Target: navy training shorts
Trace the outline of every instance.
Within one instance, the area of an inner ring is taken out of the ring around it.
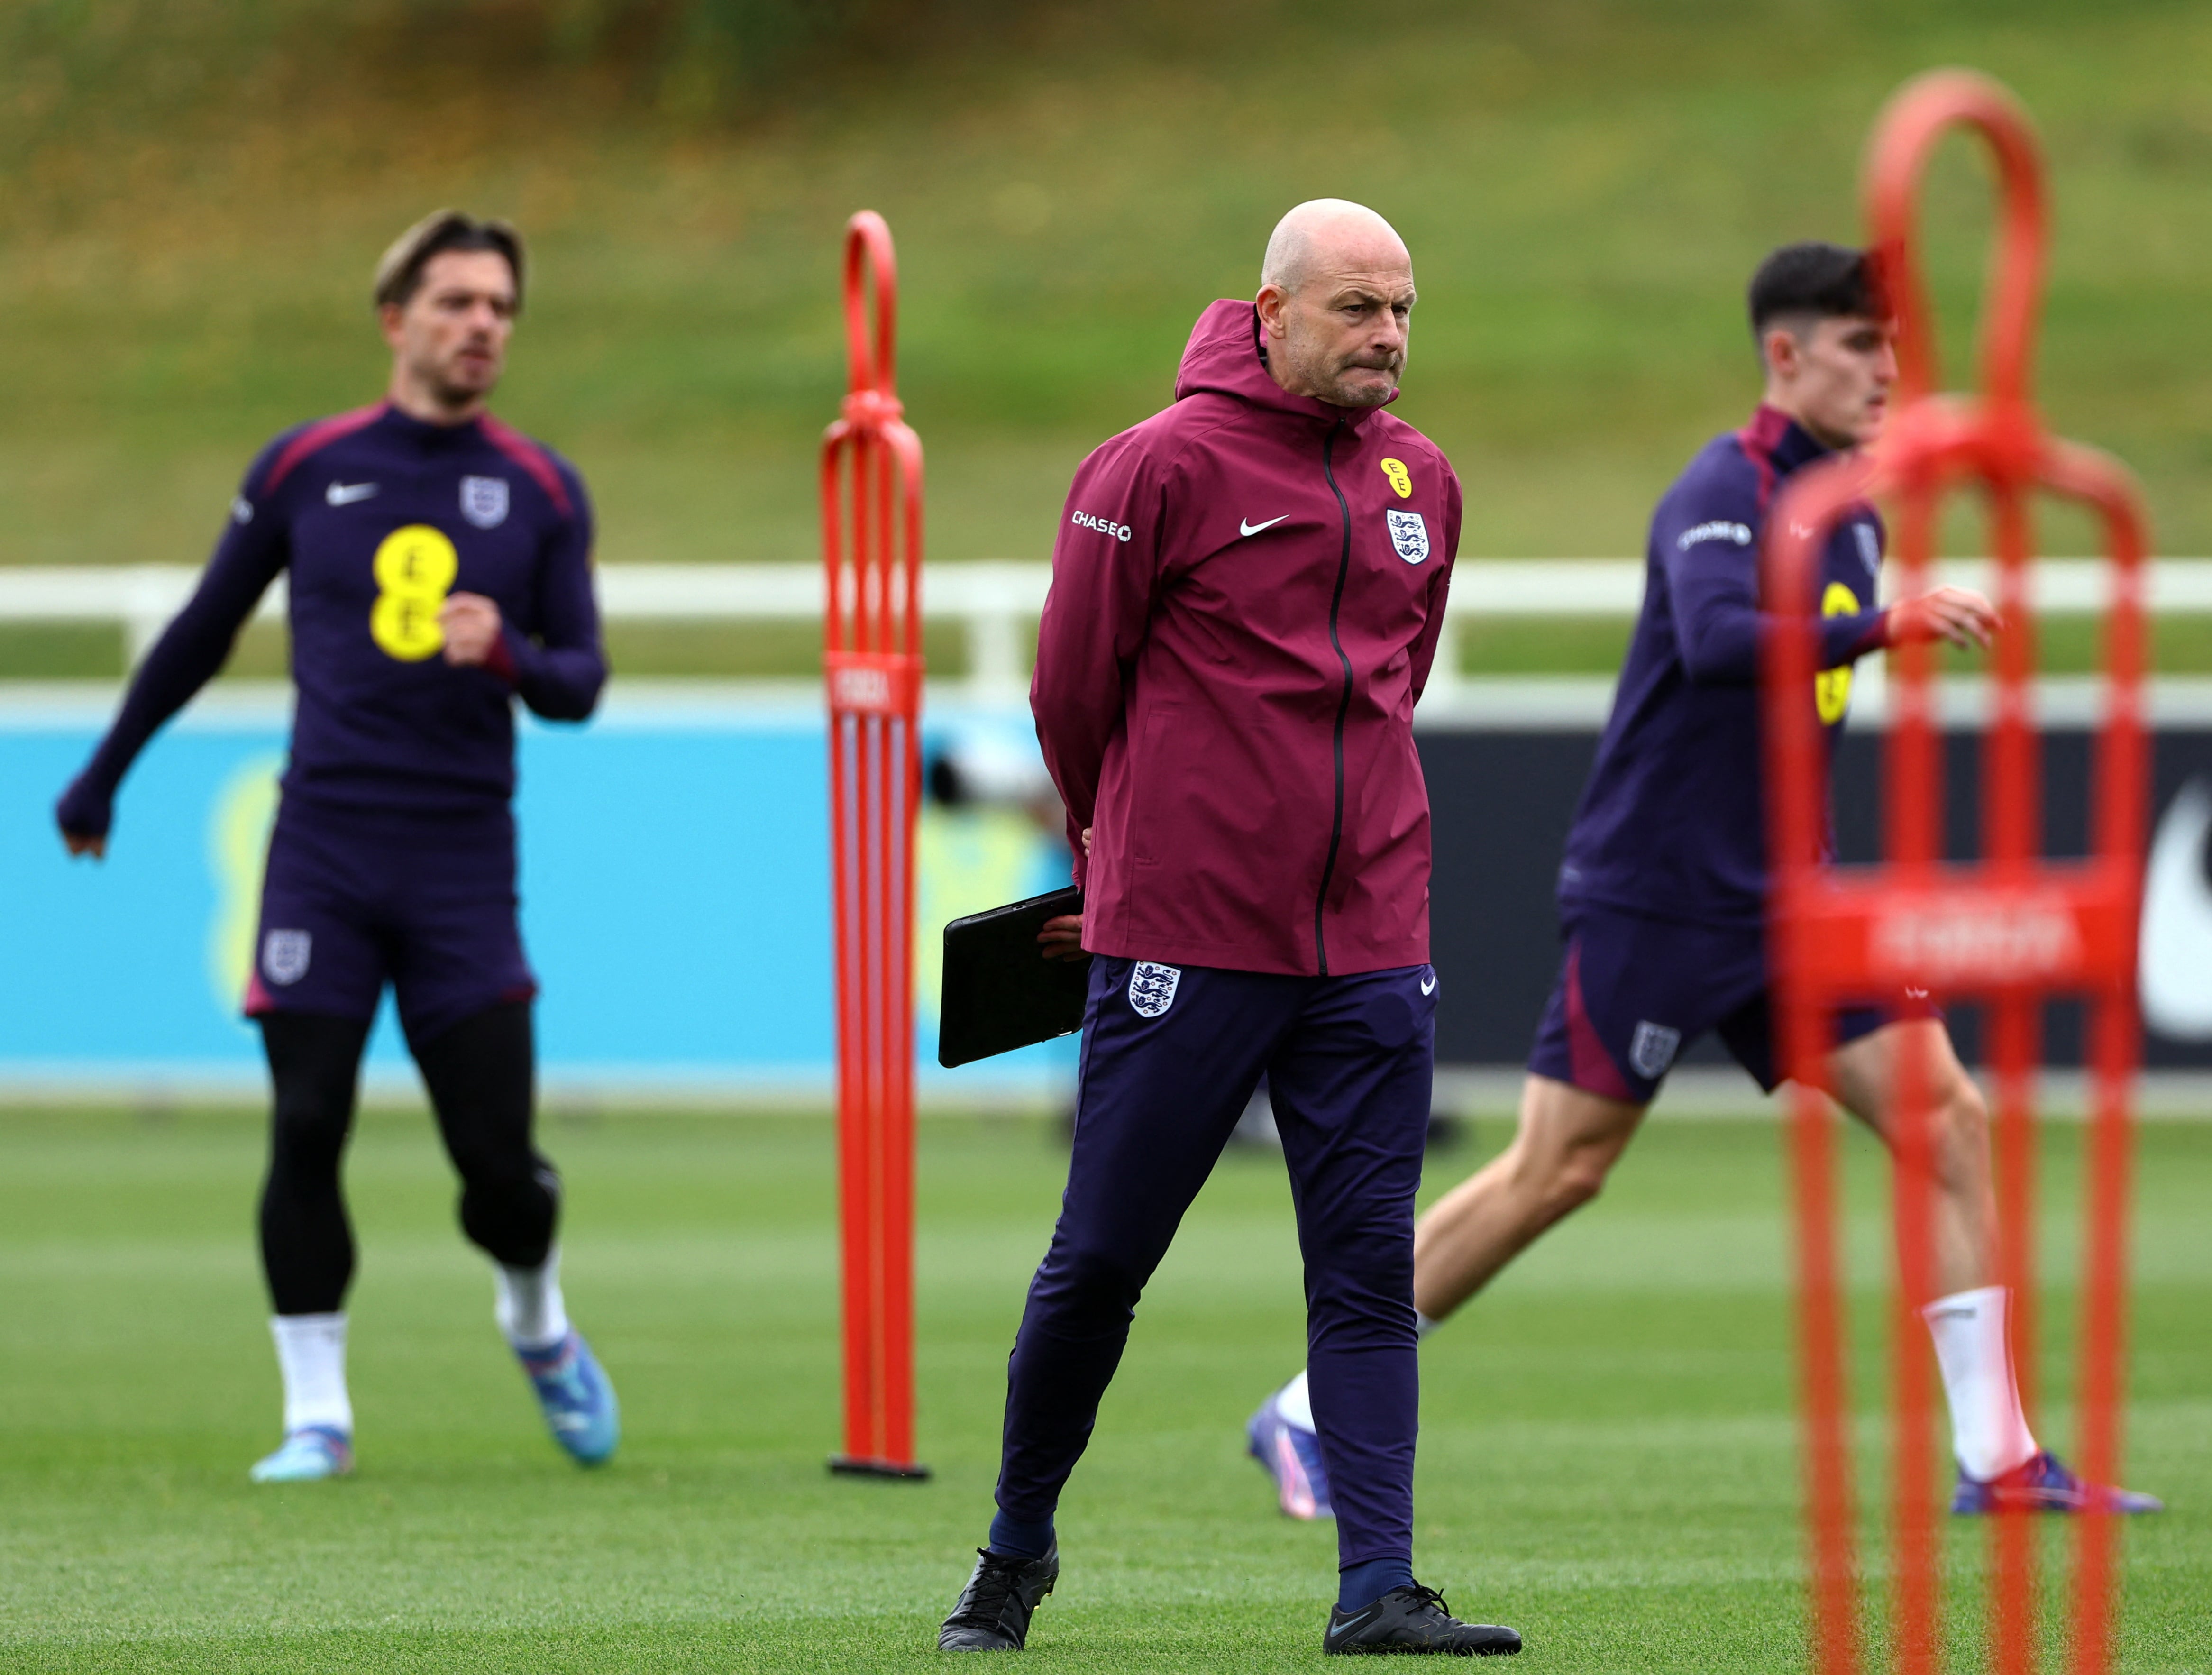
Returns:
[[[509,808],[465,815],[373,815],[304,806],[288,797],[280,807],[270,841],[246,1011],[252,1017],[278,1009],[362,1019],[374,1016],[384,984],[391,984],[409,1043],[421,1045],[496,1003],[535,996],[538,986],[523,952],[518,919],[515,826]]]
[[[1779,1083],[1769,1003],[1769,980],[1764,930],[1675,922],[1580,904],[1562,918],[1565,950],[1558,979],[1540,1022],[1528,1070],[1607,1098],[1638,1104],[1650,1102],[1680,1052],[1710,1031],[1717,1033],[1729,1054],[1768,1092]],[[1919,991],[1900,991],[1892,1004],[1842,1008],[1836,1016],[1835,1045],[1858,1040],[1903,1016],[1941,1016]]]

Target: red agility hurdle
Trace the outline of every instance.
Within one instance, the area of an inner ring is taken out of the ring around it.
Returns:
[[[1773,880],[1772,934],[1784,1067],[1791,1078],[1814,1664],[1821,1675],[1851,1675],[1860,1666],[1853,1509],[1831,1117],[1821,1087],[1831,1014],[1842,1002],[1915,987],[1987,1004],[1996,1082],[1999,1276],[2015,1299],[2014,1349],[2024,1398],[2033,1402],[2035,1108],[2042,1002],[2062,994],[2087,998],[2094,1069],[2078,1380],[2081,1466],[2091,1483],[2118,1480],[2131,1083],[2138,1050],[2134,991],[2146,788],[2142,705],[2145,523],[2130,477],[2106,456],[2047,436],[2028,399],[2029,360],[2039,302],[2045,228],[2043,168],[2030,123],[2008,92],[1978,75],[1946,70],[1910,82],[1883,113],[1869,148],[1864,198],[1880,267],[1899,326],[1896,411],[1876,447],[1795,478],[1767,524],[1765,595],[1788,625],[1768,639],[1763,667]],[[1885,757],[1885,860],[1871,868],[1823,864],[1827,773],[1814,713],[1817,556],[1833,524],[1854,502],[1888,496],[1899,509],[1897,552],[1905,594],[1925,592],[1940,499],[1962,484],[1985,496],[2003,625],[1993,653],[1992,714],[1982,750],[1982,853],[1970,863],[1942,861],[1942,760],[1926,644],[1899,650]],[[2102,651],[2105,711],[2097,741],[2089,856],[2073,862],[2043,856],[2040,748],[2030,687],[2036,661],[2028,496],[2042,490],[2085,503],[2102,520],[2112,566]],[[1893,1668],[1921,1675],[1940,1663],[1939,1482],[1931,1440],[1932,1367],[1917,1312],[1934,1297],[1932,1112],[1926,1063],[1902,1065],[1893,1169],[1899,1275],[1894,1325]],[[1931,318],[1915,254],[1915,194],[1934,147],[1954,125],[1980,134],[1996,154],[2002,219],[1983,315],[1980,394],[1938,397]],[[2001,1675],[2024,1675],[2037,1664],[2036,1548],[2030,1513],[2014,1508],[1993,1520],[1992,1666]],[[2102,1675],[2112,1660],[2113,1538],[2109,1514],[2095,1504],[2080,1516],[2071,1638],[2075,1671]]]
[[[837,1096],[842,1270],[845,1449],[830,1462],[834,1471],[910,1479],[929,1475],[913,1458],[914,847],[921,792],[922,454],[895,393],[896,266],[890,234],[879,215],[861,210],[848,222],[842,271],[849,390],[823,439],[820,476],[825,570],[824,666],[829,712],[833,909],[837,1015]]]

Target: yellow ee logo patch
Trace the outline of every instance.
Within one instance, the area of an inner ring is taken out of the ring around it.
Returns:
[[[1842,719],[1847,710],[1852,685],[1852,668],[1848,665],[1817,674],[1815,681],[1816,710],[1822,725],[1832,725]],[[1840,582],[1830,582],[1823,594],[1820,611],[1824,618],[1855,614],[1862,608],[1851,588]]]
[[[379,545],[372,566],[380,591],[372,608],[369,630],[375,643],[390,656],[403,661],[420,661],[441,649],[444,641],[438,615],[458,573],[458,554],[449,537],[428,525],[410,525],[393,531]]]
[[[1413,493],[1413,485],[1407,466],[1401,460],[1393,458],[1384,458],[1380,462],[1380,467],[1389,480],[1391,487],[1401,498],[1410,498]]]

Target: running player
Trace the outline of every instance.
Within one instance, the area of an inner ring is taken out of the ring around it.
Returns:
[[[118,783],[150,736],[216,673],[270,582],[288,572],[296,719],[267,867],[246,1013],[258,1021],[274,1086],[273,1144],[258,1223],[285,1405],[283,1444],[252,1470],[257,1482],[331,1477],[352,1469],[353,1418],[344,1377],[347,1293],[356,1255],[339,1179],[363,1047],[386,982],[462,1186],[460,1225],[495,1263],[497,1320],[533,1386],[556,1440],[580,1463],[604,1461],[619,1435],[615,1393],[563,1309],[556,1243],[560,1177],[533,1146],[532,978],[516,917],[513,698],[548,719],[581,721],[593,710],[605,673],[589,567],[592,522],[581,480],[568,464],[487,412],[522,296],[524,247],[513,227],[441,210],[404,234],[378,266],[374,295],[393,367],[383,402],[281,434],[251,466],[199,588],[137,671],[116,722],[56,810],[70,854],[104,856]]]
[[[1644,601],[1558,878],[1564,960],[1529,1060],[1516,1136],[1507,1150],[1430,1209],[1417,1227],[1415,1298],[1424,1334],[1468,1300],[1547,1228],[1594,1197],[1632,1136],[1680,1048],[1711,1030],[1765,1089],[1777,1085],[1764,941],[1766,871],[1758,707],[1757,557],[1764,517],[1782,480],[1832,452],[1866,445],[1879,433],[1896,369],[1891,328],[1862,253],[1809,242],[1773,252],[1751,282],[1749,314],[1766,375],[1764,401],[1745,429],[1710,442],[1660,502],[1650,531]],[[2096,1495],[2115,1512],[2157,1510],[2153,1497],[2085,1485],[2036,1442],[2025,1419],[2008,1349],[2006,1290],[1992,1283],[1994,1207],[1986,1111],[1937,1014],[1911,990],[1840,1015],[1828,1074],[1843,1106],[1885,1139],[1892,1129],[1893,1071],[1909,1038],[1922,1040],[1938,1094],[1938,1262],[1945,1294],[1924,1310],[1948,1396],[1959,1473],[1952,1510],[1973,1514],[2016,1499],[2044,1510],[2077,1511]],[[1814,697],[1831,740],[1844,723],[1854,661],[1883,647],[1917,641],[1986,646],[1998,619],[1984,597],[1954,587],[1875,609],[1884,529],[1869,508],[1838,527],[1823,555],[1823,673]],[[1330,1494],[1302,1374],[1253,1416],[1249,1447],[1275,1478],[1283,1510],[1305,1519],[1329,1514]]]

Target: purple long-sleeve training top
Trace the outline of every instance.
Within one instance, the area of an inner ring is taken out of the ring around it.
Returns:
[[[1830,452],[1785,414],[1762,405],[1745,429],[1717,437],[1702,449],[1660,501],[1650,527],[1644,599],[1594,764],[1570,831],[1557,892],[1564,913],[1589,903],[1675,921],[1755,928],[1763,923],[1768,879],[1759,685],[1761,638],[1774,618],[1760,610],[1758,552],[1766,515],[1782,481]],[[1841,729],[1848,706],[1852,662],[1884,643],[1887,612],[1875,606],[1885,529],[1873,509],[1862,507],[1837,526],[1821,555],[1822,670],[1813,698],[1830,742]]]
[[[606,675],[591,576],[592,514],[580,477],[563,459],[488,416],[457,426],[432,426],[382,404],[289,430],[266,447],[247,472],[198,589],[137,669],[115,722],[57,810],[65,831],[104,835],[118,783],[151,735],[222,667],[239,630],[277,574],[288,571],[292,669],[298,697],[284,790],[288,806],[434,814],[476,813],[505,806],[514,787],[513,697],[548,719],[580,722],[592,711]],[[484,667],[447,664],[437,613],[449,594],[481,594],[498,604],[503,628]]]

